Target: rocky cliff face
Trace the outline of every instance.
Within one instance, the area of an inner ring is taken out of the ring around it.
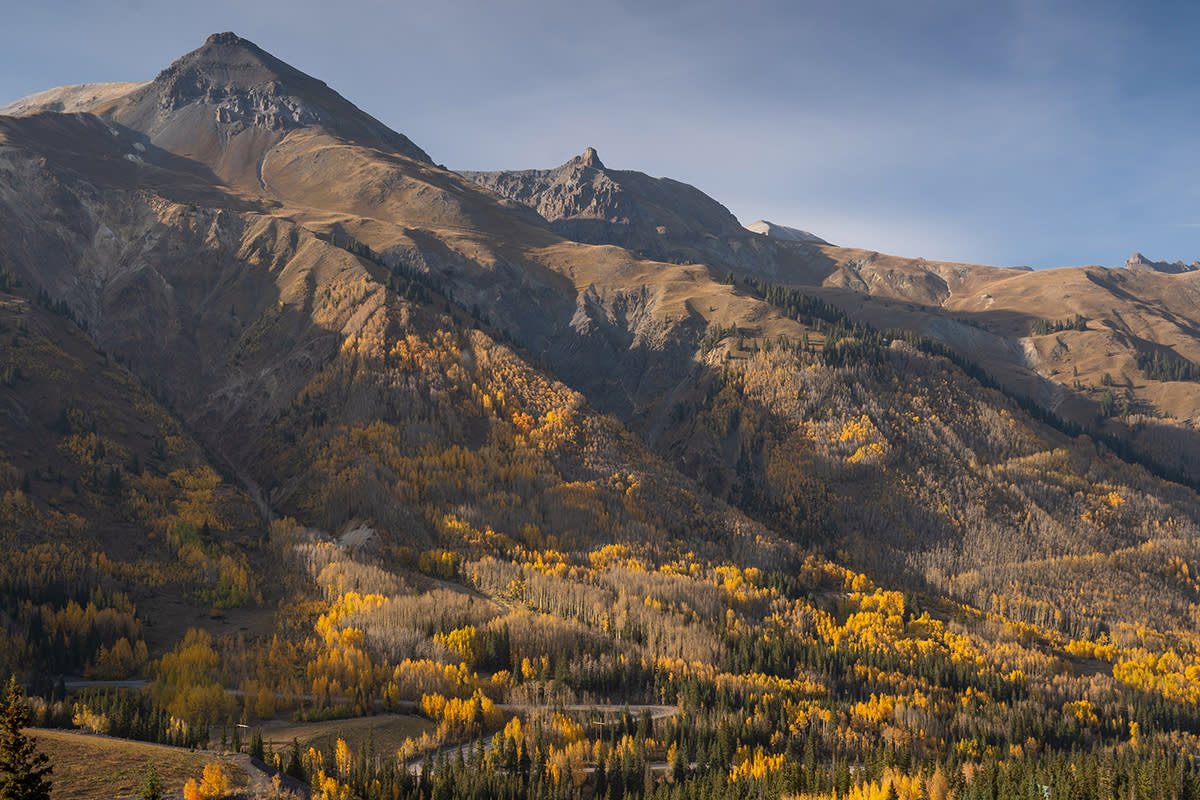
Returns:
[[[405,136],[393,131],[337,94],[322,82],[303,73],[232,33],[213,34],[201,47],[177,60],[149,83],[116,100],[88,109],[122,126],[144,134],[150,144],[205,165],[225,183],[247,193],[260,188],[261,165],[270,151],[292,132],[317,128],[347,141],[392,152],[425,163],[431,159]]]
[[[1125,263],[1126,269],[1156,272],[1166,274],[1181,274],[1200,270],[1200,261],[1195,261],[1190,265],[1186,265],[1182,261],[1168,262],[1153,262],[1139,252],[1132,255]]]
[[[133,95],[128,106],[114,112],[119,119],[138,120],[152,108],[159,119],[169,118],[172,113],[195,103],[212,108],[217,123],[224,125],[249,125],[270,130],[290,130],[312,126],[322,127],[349,140],[372,146],[384,146],[405,156],[427,162],[430,157],[406,137],[392,130],[350,103],[322,82],[281,61],[247,40],[227,32],[211,35],[202,47],[186,55],[161,72],[153,82]]]
[[[666,178],[653,178],[640,172],[608,169],[590,146],[581,154],[555,169],[502,172],[465,172],[461,174],[502,196],[531,207],[552,224],[553,229],[566,238],[585,243],[617,245],[658,259],[682,261],[714,247],[732,256],[731,243],[745,244],[750,238],[729,210],[693,186]]]

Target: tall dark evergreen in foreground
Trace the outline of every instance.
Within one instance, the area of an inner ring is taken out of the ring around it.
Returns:
[[[5,706],[0,724],[0,800],[49,800],[51,786],[50,775],[52,768],[46,755],[37,752],[35,739],[26,735],[23,730],[29,721],[29,711],[25,701],[24,692],[13,676],[8,683]]]

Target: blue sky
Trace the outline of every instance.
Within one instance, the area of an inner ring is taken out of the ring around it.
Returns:
[[[0,0],[0,104],[58,84],[147,79],[215,31],[232,30],[327,83],[365,110],[412,138],[437,161],[458,169],[549,168],[594,145],[607,166],[686,180],[722,202],[744,223],[763,218],[812,231],[836,243],[931,259],[1042,267],[1091,263],[1118,265],[1136,249],[1157,260],[1200,260],[1200,50],[1192,40],[1200,29],[1200,3],[884,0],[828,2],[571,2],[567,0],[405,2],[372,0],[262,2],[147,0],[46,0],[33,4]]]

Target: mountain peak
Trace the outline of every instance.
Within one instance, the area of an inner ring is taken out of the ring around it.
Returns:
[[[280,60],[252,42],[230,31],[211,34],[202,46],[182,56],[113,112],[117,121],[156,137],[171,129],[167,141],[179,145],[207,125],[205,117],[232,135],[245,128],[265,129],[281,133],[307,127],[322,128],[348,140],[393,150],[416,160],[431,162],[429,156],[411,141],[364,112],[317,79]]]
[[[592,146],[587,146],[581,155],[575,157],[564,166],[577,166],[590,167],[596,169],[604,169],[605,167],[601,161],[596,150]]]
[[[231,32],[210,35],[201,47],[186,54],[159,73],[154,82],[159,88],[160,100],[165,108],[176,109],[198,100],[220,100],[239,93],[253,92],[277,94],[282,90],[290,94],[310,97],[330,92],[324,83],[303,73],[271,55],[252,42]]]
[[[204,45],[222,45],[246,47],[247,46],[258,49],[256,45],[231,31],[211,34],[205,41]]]

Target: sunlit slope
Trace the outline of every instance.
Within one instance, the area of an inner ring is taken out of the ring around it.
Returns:
[[[125,96],[144,85],[136,82],[105,82],[63,86],[39,92],[12,102],[0,108],[0,115],[19,116],[43,112],[77,113],[87,111]]]

